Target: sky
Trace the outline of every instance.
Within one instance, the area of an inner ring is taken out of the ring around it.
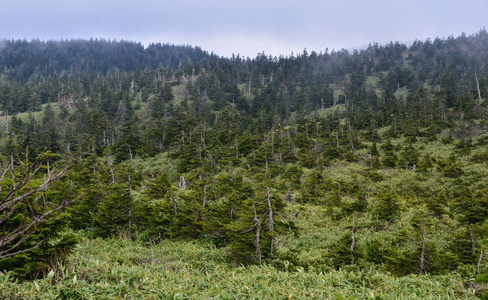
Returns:
[[[248,0],[244,1],[222,0],[158,0],[0,0],[0,39],[27,39],[54,40],[78,38],[99,38],[136,41],[146,45],[157,42],[198,46],[209,52],[228,57],[233,54],[253,58],[259,53],[276,56],[306,51],[325,52],[326,48],[332,50],[365,48],[371,42],[382,44],[397,41],[408,43],[418,39],[456,37],[463,33],[472,34],[487,26],[488,0],[408,0],[404,1],[384,0]]]

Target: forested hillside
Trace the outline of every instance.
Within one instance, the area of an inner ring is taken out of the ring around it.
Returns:
[[[487,236],[481,225],[488,215],[488,33],[484,29],[475,34],[413,42],[411,47],[397,42],[385,45],[371,44],[364,50],[310,52],[274,57],[262,53],[253,58],[219,56],[196,47],[155,44],[145,47],[136,42],[99,40],[31,41],[0,41],[0,157],[2,161],[0,200],[0,268],[7,293],[28,293],[26,289],[8,281],[8,276],[25,279],[43,278],[52,270],[50,281],[85,296],[90,284],[97,285],[87,270],[97,268],[76,260],[80,245],[95,247],[93,241],[116,244],[133,242],[144,249],[163,251],[170,241],[180,250],[192,243],[211,252],[212,270],[189,258],[201,273],[210,276],[217,269],[249,268],[259,278],[259,271],[276,276],[327,276],[364,276],[399,280],[405,275],[423,286],[427,280],[443,282],[446,299],[470,298],[484,287],[473,283],[475,276],[488,271],[482,240]],[[340,288],[338,292],[362,298],[379,293],[383,297],[393,296],[369,283],[371,289]],[[412,289],[400,292],[394,297],[430,298]],[[205,287],[186,296],[204,298],[217,295]],[[76,289],[63,279],[74,273],[82,283]],[[118,262],[122,265],[145,265],[125,257]],[[146,265],[163,264],[152,254]],[[171,267],[184,273],[195,266]],[[145,274],[131,284],[136,290]],[[112,293],[124,295],[119,285]],[[110,275],[105,283],[118,284]],[[71,271],[59,271],[62,263]],[[303,291],[297,297],[311,297]],[[256,281],[253,276],[242,280]]]

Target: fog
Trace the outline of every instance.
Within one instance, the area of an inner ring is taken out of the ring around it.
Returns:
[[[404,2],[377,0],[366,1],[358,0],[332,1],[251,0],[242,2],[215,0],[148,1],[109,0],[99,1],[50,0],[40,1],[18,0],[14,1],[0,0],[0,38],[19,39],[27,38],[52,39],[91,38],[122,39],[141,42],[146,45],[152,42],[195,45],[224,56],[235,54],[253,57],[258,53],[264,52],[273,56],[288,55],[292,52],[301,52],[305,48],[319,52],[334,49],[363,47],[373,41],[382,44],[392,41],[404,41],[440,37],[457,36],[464,32],[469,34],[474,33],[485,26],[488,1],[484,0],[465,1],[449,0],[415,0]]]

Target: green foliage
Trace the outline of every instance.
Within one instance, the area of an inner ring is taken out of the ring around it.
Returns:
[[[381,266],[388,262],[395,254],[394,250],[392,251],[386,241],[382,239],[376,239],[369,242],[366,246],[364,251],[365,253],[365,260],[367,261]]]
[[[365,299],[373,297],[380,299],[398,298],[419,299],[473,299],[474,291],[464,288],[461,283],[462,279],[458,274],[431,276],[410,275],[403,277],[395,277],[390,274],[371,269],[365,269],[360,271],[334,270],[327,272],[306,271],[302,269],[292,272],[280,271],[268,265],[233,267],[225,258],[225,249],[196,241],[187,242],[179,241],[165,241],[159,244],[145,245],[137,241],[132,242],[122,237],[111,239],[85,240],[70,257],[69,261],[58,267],[44,279],[19,283],[13,281],[8,273],[0,273],[0,294],[2,298],[42,299],[69,298],[73,299],[108,298],[126,299],[143,298],[155,299],[178,298],[206,299],[213,298],[233,299],[237,297],[248,298],[274,298],[278,297],[302,299],[316,298],[327,299],[339,299],[348,298]]]
[[[350,265],[358,265],[358,261],[363,257],[363,250],[356,245],[354,249],[353,254],[351,254],[352,237],[350,232],[343,235],[336,243],[331,246],[331,252],[326,255],[332,259],[332,263],[335,268],[338,269],[345,266]]]
[[[121,136],[117,142],[114,147],[114,151],[115,157],[116,162],[120,162],[131,159],[136,156],[145,156],[145,146],[137,127],[137,118],[132,118],[125,122],[122,128]]]
[[[474,238],[475,238],[471,232],[471,227],[469,230],[465,230],[453,236],[449,246],[449,248],[455,256],[455,259],[451,262],[454,267],[456,263],[461,263],[467,265],[476,263],[477,258],[476,251],[477,251],[476,247]]]
[[[394,221],[400,212],[400,206],[398,196],[395,192],[389,192],[382,194],[377,194],[376,199],[377,204],[374,210],[376,217],[380,220],[384,220],[390,222]]]
[[[0,185],[0,213],[2,217],[0,221],[0,270],[11,271],[16,278],[35,278],[54,259],[62,260],[78,241],[77,237],[73,235],[62,235],[70,220],[70,215],[63,210],[79,194],[77,188],[65,176],[71,166],[71,161],[67,162],[59,160],[59,165],[52,161],[61,157],[48,151],[40,156],[33,162],[28,161],[8,164],[3,164]],[[60,170],[61,164],[67,164]]]
[[[302,171],[300,167],[294,164],[287,167],[283,175],[282,176],[288,183],[289,184],[289,188],[294,189],[298,189],[300,185],[300,180],[302,175]]]
[[[456,178],[462,175],[464,172],[462,168],[458,162],[456,156],[452,155],[446,160],[438,162],[441,171],[444,176],[451,178]]]
[[[93,235],[96,237],[107,237],[115,234],[121,231],[127,231],[132,232],[133,228],[138,216],[135,214],[136,206],[134,196],[134,191],[140,184],[140,175],[129,167],[128,168],[122,167],[116,171],[116,181],[107,185],[106,189],[93,212]]]
[[[435,216],[439,217],[443,214],[447,213],[446,207],[449,201],[446,195],[442,190],[436,197],[430,200],[428,200],[426,204],[428,208]]]
[[[469,192],[464,193],[464,197],[460,198],[457,205],[461,212],[460,219],[464,222],[472,224],[481,224],[488,216],[488,188],[483,188],[485,189],[475,191],[474,195]]]
[[[473,162],[483,163],[484,162],[488,162],[488,151],[484,151],[486,152],[478,152],[472,155],[472,158],[471,158]]]

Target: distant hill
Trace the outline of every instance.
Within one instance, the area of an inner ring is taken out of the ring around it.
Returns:
[[[64,71],[73,74],[78,74],[84,72],[98,72],[105,73],[109,70],[116,69],[123,71],[133,71],[139,69],[164,67],[176,70],[181,65],[187,63],[201,63],[206,60],[214,60],[218,57],[203,50],[199,47],[185,46],[166,44],[152,44],[145,48],[141,43],[126,41],[114,41],[102,39],[92,39],[88,40],[74,39],[73,40],[49,41],[4,40],[1,44],[0,59],[0,69],[5,73],[12,74],[15,80],[25,80],[34,75],[52,75],[59,74]]]

